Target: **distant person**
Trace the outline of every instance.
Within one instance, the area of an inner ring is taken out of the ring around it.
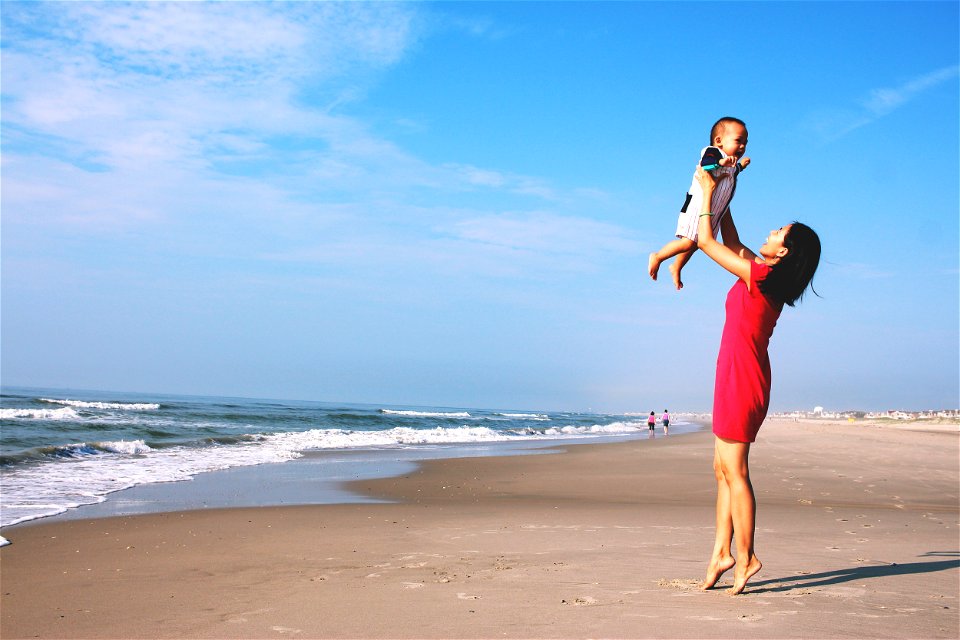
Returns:
[[[664,433],[667,433],[669,427],[670,419],[669,413],[667,409],[664,409],[664,412],[662,416],[662,424],[664,429]]]
[[[651,433],[655,430],[656,419],[655,412],[651,411],[648,418],[647,422],[648,424],[648,428]]]
[[[756,501],[749,474],[748,460],[750,449],[769,407],[771,374],[768,350],[769,341],[784,304],[791,306],[804,295],[814,276],[820,259],[821,247],[817,234],[805,224],[795,222],[773,230],[756,255],[740,242],[732,217],[729,213],[721,221],[722,244],[716,241],[711,220],[713,211],[699,213],[698,247],[713,260],[738,278],[726,297],[726,316],[717,363],[713,410],[713,432],[715,436],[714,470],[717,483],[716,528],[715,544],[702,589],[712,588],[724,572],[736,565],[732,594],[742,593],[749,579],[763,567],[754,550]],[[697,175],[706,201],[711,201],[717,180],[708,172],[698,168]],[[731,542],[736,539],[736,560],[731,552]]]
[[[671,257],[677,256],[670,270],[675,285],[678,290],[682,288],[681,270],[697,249],[698,218],[701,211],[711,211],[716,213],[712,221],[715,235],[735,193],[738,175],[750,164],[750,158],[743,157],[747,144],[748,131],[743,120],[731,117],[725,117],[718,120],[713,126],[710,133],[710,145],[701,150],[699,166],[708,171],[718,180],[710,202],[705,199],[695,174],[679,215],[675,239],[663,246],[658,252],[649,254],[648,269],[651,278],[656,281],[660,264]]]

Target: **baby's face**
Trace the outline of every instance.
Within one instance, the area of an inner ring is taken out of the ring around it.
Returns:
[[[714,145],[721,149],[725,154],[739,158],[743,156],[747,145],[748,132],[746,128],[740,124],[728,122],[725,126],[723,133],[717,136],[714,141]]]

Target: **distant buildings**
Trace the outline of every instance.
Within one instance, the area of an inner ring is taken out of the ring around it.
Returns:
[[[889,410],[881,412],[849,411],[828,411],[819,405],[811,411],[799,411],[770,413],[768,417],[777,418],[800,419],[823,419],[846,420],[865,419],[918,420],[946,419],[960,422],[960,409],[929,410],[917,411]],[[705,420],[710,420],[713,416],[708,412],[703,413],[675,412],[675,416],[680,417]],[[639,413],[635,415],[647,415]]]
[[[812,412],[796,411],[784,413],[772,413],[770,417],[795,418],[855,419],[881,419],[904,420],[947,419],[960,420],[960,410],[956,409],[915,411],[889,410],[881,412],[847,411],[839,411],[835,412],[827,411],[819,406],[814,408]]]

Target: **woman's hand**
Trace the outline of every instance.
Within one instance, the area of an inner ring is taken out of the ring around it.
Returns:
[[[712,191],[716,184],[716,180],[711,173],[698,166],[696,172],[696,178],[704,191],[708,190]]]
[[[707,203],[702,206],[698,224],[698,247],[707,255],[725,269],[742,280],[750,287],[751,260],[719,242],[715,239],[712,224],[712,216],[725,213],[721,212],[714,213],[709,211],[716,180],[711,173],[698,167],[695,175],[703,191],[703,202]]]

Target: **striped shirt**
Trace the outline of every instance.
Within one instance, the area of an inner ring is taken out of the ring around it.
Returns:
[[[738,175],[742,170],[738,162],[734,167],[718,167],[710,171],[716,180],[716,186],[714,190],[710,208],[706,210],[714,213],[712,224],[715,237],[719,234],[719,228],[722,217],[727,213],[736,189]],[[706,212],[702,208],[703,192],[695,173],[691,185],[678,218],[676,235],[697,242],[699,217],[701,212]],[[721,157],[727,157],[723,151],[714,147],[705,147],[701,152],[701,161],[708,150],[716,154],[718,151]]]

